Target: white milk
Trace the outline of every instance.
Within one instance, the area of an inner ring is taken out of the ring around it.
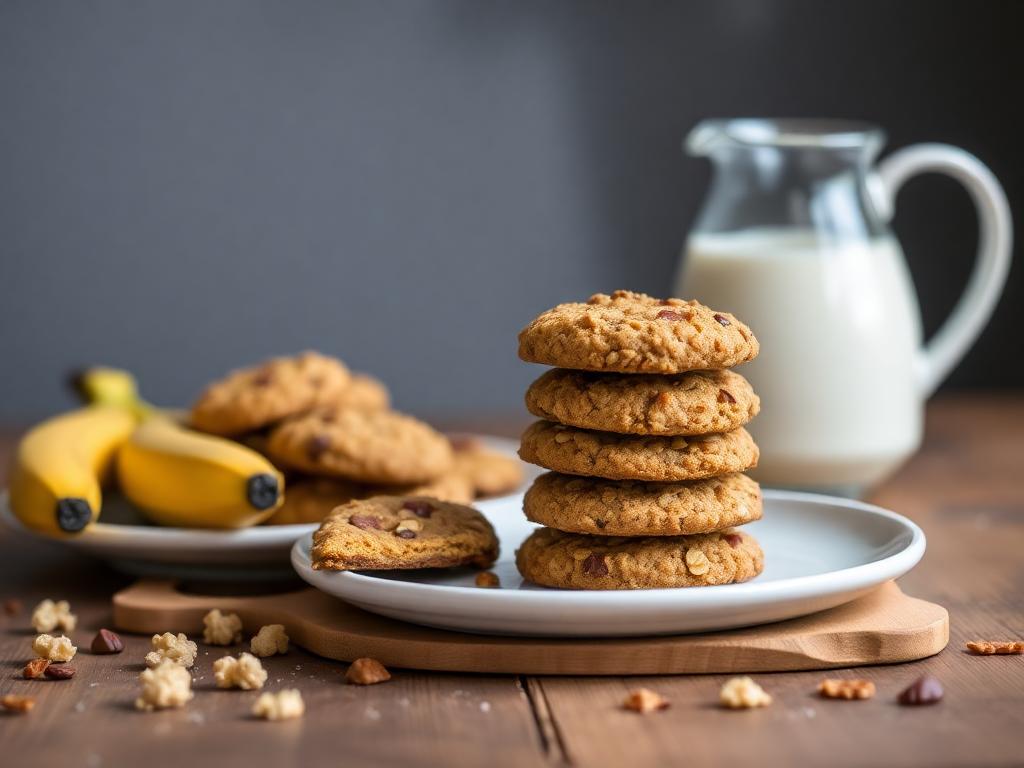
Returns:
[[[823,241],[810,230],[757,229],[731,234],[696,234],[689,239],[686,261],[674,294],[735,314],[752,328],[762,347],[758,359],[739,368],[761,397],[761,413],[749,426],[762,451],[756,477],[767,484],[828,489],[856,489],[880,480],[917,449],[921,436],[921,399],[915,362],[922,341],[917,302],[899,245],[893,237],[838,243]]]

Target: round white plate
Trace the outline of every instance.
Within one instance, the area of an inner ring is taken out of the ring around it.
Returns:
[[[253,527],[235,530],[216,530],[162,527],[150,524],[126,500],[115,494],[105,496],[101,520],[80,533],[56,537],[40,534],[24,527],[13,514],[5,490],[0,496],[0,524],[22,534],[66,546],[107,561],[119,569],[137,575],[237,580],[294,578],[294,572],[289,563],[289,553],[294,542],[301,536],[310,537],[317,525],[309,524]],[[495,437],[478,436],[485,446],[504,455],[516,456],[518,441]],[[523,464],[527,484],[540,472],[537,468]]]
[[[636,636],[721,630],[789,619],[843,604],[910,570],[925,552],[925,536],[918,526],[898,514],[857,501],[795,492],[765,490],[764,520],[743,527],[757,538],[765,552],[765,571],[749,583],[702,588],[611,591],[577,591],[546,589],[523,582],[514,564],[514,551],[535,526],[522,516],[522,496],[491,500],[477,505],[494,525],[501,543],[501,556],[494,569],[502,581],[500,590],[473,587],[474,571],[468,569],[364,572],[313,571],[310,562],[311,533],[301,536],[292,549],[292,562],[300,577],[315,587],[371,612],[423,625],[470,632],[534,636]]]

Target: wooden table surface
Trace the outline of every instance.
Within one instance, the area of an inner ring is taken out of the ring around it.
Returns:
[[[965,640],[1024,637],[1024,396],[976,395],[941,398],[929,408],[926,447],[871,499],[917,520],[930,539],[924,562],[901,582],[905,592],[946,605],[951,615],[951,642],[939,656],[912,664],[831,673],[867,677],[875,682],[879,693],[872,701],[824,701],[813,694],[821,673],[764,674],[757,678],[776,700],[768,709],[732,712],[715,707],[722,676],[623,678],[475,676],[397,670],[391,683],[366,688],[343,685],[344,665],[317,659],[297,649],[266,661],[272,687],[300,687],[308,708],[302,720],[276,723],[253,720],[248,713],[256,693],[215,690],[210,666],[221,650],[199,646],[194,699],[187,708],[145,715],[132,708],[147,637],[126,637],[126,652],[117,656],[78,655],[76,677],[66,682],[20,680],[20,669],[30,656],[29,611],[41,598],[68,599],[81,619],[73,638],[85,649],[96,630],[110,622],[109,596],[128,581],[104,566],[47,544],[15,545],[10,536],[0,535],[0,599],[17,598],[25,607],[20,615],[0,618],[0,694],[11,692],[37,696],[36,710],[25,716],[0,715],[1,765],[146,766],[181,764],[231,766],[391,765],[486,766],[571,765],[575,766],[820,765],[996,766],[1024,764],[1024,656],[974,657],[963,652]],[[897,707],[895,694],[923,672],[938,676],[946,688],[946,699],[935,707]],[[629,689],[650,686],[672,700],[670,709],[643,717],[619,708]],[[0,441],[0,453],[10,453],[14,434]]]

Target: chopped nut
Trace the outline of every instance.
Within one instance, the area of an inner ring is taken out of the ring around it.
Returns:
[[[966,642],[966,647],[972,654],[979,655],[1001,655],[1024,654],[1024,641],[977,641]]]
[[[475,586],[483,588],[496,588],[500,587],[500,580],[497,575],[490,571],[484,571],[476,574],[475,579]]]
[[[724,404],[734,404],[737,402],[735,398],[731,393],[724,389],[720,389],[717,398],[717,402]]]
[[[243,690],[250,690],[262,688],[268,676],[259,659],[248,653],[241,653],[237,659],[228,655],[216,660],[213,666],[217,688],[239,688]]]
[[[675,321],[681,321],[687,319],[684,315],[671,310],[662,310],[657,313],[656,318],[659,319],[665,319]]]
[[[717,313],[712,316],[720,325],[725,326],[730,326],[730,321],[721,314]]]
[[[632,691],[622,704],[625,709],[635,711],[644,714],[654,711],[669,708],[670,702],[659,694],[647,688],[641,688]]]
[[[370,515],[353,515],[348,519],[350,524],[362,530],[368,530],[372,529],[381,530],[381,522],[378,517]]]
[[[7,694],[0,698],[0,705],[6,710],[19,713],[27,713],[35,706],[35,699],[30,697],[11,694]]]
[[[8,616],[14,616],[20,614],[23,608],[23,605],[21,601],[13,598],[6,600],[3,605],[4,613]]]
[[[670,443],[670,448],[674,450],[680,450],[684,449],[688,446],[689,442],[686,438],[677,436],[673,438]]]
[[[417,519],[407,519],[399,522],[395,530],[396,533],[407,531],[415,533],[422,530],[422,523]]]
[[[166,658],[155,667],[143,671],[139,677],[142,688],[141,696],[134,701],[136,708],[147,711],[184,706],[194,695],[191,689],[192,678],[186,668]]]
[[[37,658],[28,662],[23,669],[23,677],[27,679],[36,679],[42,676],[46,669],[51,663],[48,659],[42,658]]]
[[[691,548],[686,551],[685,558],[686,565],[689,572],[694,575],[700,576],[708,573],[710,569],[710,562],[704,552],[696,548]]]
[[[61,663],[61,664],[49,664],[44,671],[46,677],[57,680],[65,679],[69,679],[74,676],[76,669],[70,665]]]
[[[54,637],[48,634],[41,634],[33,641],[33,650],[39,657],[54,662],[64,662],[69,661],[75,656],[77,649],[66,636]]]
[[[943,698],[944,690],[939,680],[932,676],[926,675],[919,678],[907,688],[900,693],[897,700],[899,704],[906,706],[915,706],[935,704]]]
[[[299,690],[295,689],[287,689],[274,693],[262,693],[253,706],[252,715],[269,720],[282,720],[299,718],[304,714],[305,706]]]
[[[390,680],[391,676],[387,669],[377,660],[370,658],[361,658],[355,660],[348,669],[345,676],[346,681],[351,684],[364,685],[370,685],[384,682]]]
[[[857,699],[868,699],[873,697],[876,691],[875,684],[871,681],[860,679],[830,679],[826,678],[819,683],[818,692],[822,697],[852,700]]]
[[[238,643],[242,637],[242,623],[238,615],[233,613],[225,614],[218,609],[212,609],[203,618],[204,627],[203,638],[205,643],[211,645],[226,646]]]
[[[122,652],[124,648],[123,642],[117,634],[103,627],[94,638],[91,644],[91,653],[100,655],[116,654]]]
[[[554,439],[557,444],[564,444],[572,440],[572,436],[570,433],[563,431],[559,431],[555,433]]]
[[[721,705],[727,708],[739,709],[769,706],[772,702],[772,697],[768,694],[756,683],[749,677],[744,676],[731,679],[722,686],[719,697]]]
[[[250,643],[250,647],[253,654],[258,657],[268,657],[277,654],[286,654],[289,646],[289,638],[285,631],[285,627],[280,624],[272,624],[261,627],[256,636],[253,637]]]
[[[169,632],[159,635],[154,635],[151,641],[154,650],[145,655],[145,664],[152,669],[158,666],[165,660],[171,661],[183,667],[189,668],[193,666],[198,650],[197,644],[191,641],[182,633],[175,634]]]
[[[66,601],[55,602],[49,599],[44,599],[34,609],[31,619],[31,623],[36,632],[43,633],[49,633],[57,629],[67,633],[75,629],[77,622],[77,617],[70,612],[70,604]]]

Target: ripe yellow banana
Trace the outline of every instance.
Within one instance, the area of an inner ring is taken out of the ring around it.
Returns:
[[[150,417],[138,426],[121,448],[118,455],[118,477],[123,493],[153,521],[164,525],[211,528],[238,528],[257,524],[270,516],[283,500],[284,481],[282,476],[263,456],[239,443],[190,430],[163,414]]]
[[[31,429],[18,445],[10,474],[9,488],[11,509],[21,522],[32,529],[49,534],[72,533],[80,531],[99,517],[102,501],[101,482],[112,467],[115,454],[136,426],[136,418],[130,410],[118,406],[94,405],[51,418]]]

